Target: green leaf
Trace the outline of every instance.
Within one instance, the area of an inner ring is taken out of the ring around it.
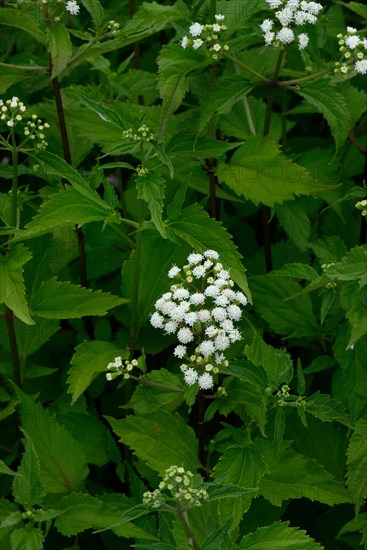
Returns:
[[[321,394],[318,392],[306,398],[306,412],[325,422],[329,422],[336,421],[350,428],[352,425],[349,416],[346,412],[344,407],[341,402],[326,394]]]
[[[207,158],[217,158],[228,151],[233,149],[242,144],[241,142],[237,143],[229,143],[204,136],[200,137],[183,132],[179,132],[172,137],[166,147],[166,151],[170,157],[174,156],[188,158],[206,159]]]
[[[169,230],[173,231],[174,235],[179,237],[199,252],[203,252],[208,249],[215,249],[220,255],[221,263],[230,271],[231,277],[234,281],[244,292],[250,301],[251,295],[249,290],[245,273],[246,270],[241,261],[242,258],[232,241],[232,237],[223,227],[221,223],[214,220],[197,204],[194,204],[182,211],[181,215],[172,220],[167,231],[169,237]]]
[[[328,269],[328,275],[336,278],[342,281],[351,281],[360,279],[367,274],[367,247],[363,246],[356,246],[346,253],[340,262],[334,263]]]
[[[347,453],[348,461],[347,475],[348,487],[357,512],[363,503],[364,499],[367,498],[367,416],[358,420],[355,425],[353,434],[350,440]]]
[[[46,42],[46,37],[45,33],[41,30],[40,26],[23,11],[25,10],[21,10],[9,8],[0,8],[0,18],[1,24],[17,28],[25,31],[31,35],[34,39],[43,44],[47,43]]]
[[[212,117],[213,117],[217,114],[223,114],[229,112],[235,104],[247,95],[254,88],[254,83],[246,77],[239,75],[233,75],[229,76],[223,76],[219,78],[211,88],[207,98],[206,97],[200,108],[200,118],[198,126],[198,133],[202,132]]]
[[[194,431],[189,427],[184,419],[177,413],[173,415],[162,411],[157,411],[148,417],[144,416],[130,416],[119,421],[107,416],[107,419],[123,444],[127,445],[133,450],[134,454],[146,462],[148,466],[162,475],[170,465],[181,465],[186,469],[194,471],[198,468],[199,464],[197,456],[197,441]]]
[[[223,485],[235,485],[239,488],[257,488],[260,480],[267,472],[267,468],[258,450],[252,447],[233,446],[225,450],[224,454],[220,458],[218,463],[214,468],[214,477]],[[238,496],[233,500],[225,499],[219,502],[219,514],[222,524],[230,520],[232,528],[239,524],[242,519],[244,513],[249,509],[252,500],[256,494],[250,493],[246,495]]]
[[[165,180],[159,176],[154,174],[149,174],[147,175],[140,175],[136,176],[135,181],[138,194],[138,198],[143,199],[148,205],[151,214],[151,218],[156,228],[163,238],[166,238],[166,233],[162,218],[165,188]]]
[[[225,548],[229,550],[233,547],[230,537],[229,538],[228,533],[230,526],[230,522],[226,522],[225,524],[220,526],[214,532],[210,533],[203,543],[201,547],[202,550],[216,550],[219,548]]]
[[[340,293],[339,293],[341,305],[346,312],[346,316],[350,324],[351,332],[347,347],[349,348],[357,342],[362,337],[367,334],[367,306],[362,302],[358,290],[358,286],[354,281],[343,285],[340,289]]]
[[[99,115],[102,120],[109,123],[122,130],[126,129],[126,126],[123,122],[119,114],[113,109],[93,100],[89,98],[83,94],[77,89],[74,90],[76,96],[80,101],[84,105],[89,109]]]
[[[355,13],[359,15],[364,19],[366,20],[367,18],[367,6],[364,4],[359,3],[355,2],[352,1],[347,3],[345,2],[337,1],[338,4],[340,4],[349,9]]]
[[[256,205],[261,203],[271,206],[292,199],[297,195],[308,195],[317,194],[333,187],[314,180],[305,168],[294,163],[280,152],[279,146],[268,138],[264,138],[260,136],[249,136],[245,144],[236,151],[228,164],[222,162],[217,169],[217,174],[220,182],[225,183],[239,195],[251,200]]]
[[[80,0],[85,9],[89,12],[93,20],[94,25],[97,29],[100,28],[104,15],[104,11],[102,6],[99,0]]]
[[[254,532],[243,537],[238,548],[249,550],[253,549],[260,550],[291,550],[319,550],[324,548],[307,535],[305,531],[299,529],[294,527],[289,527],[289,522],[278,522],[268,526],[259,528]]]
[[[266,344],[261,338],[255,337],[251,345],[246,345],[245,349],[245,353],[249,360],[256,366],[262,366],[267,374],[268,383],[272,388],[276,388],[283,382],[289,383],[293,376],[293,366],[290,356],[284,351],[278,350]]]
[[[22,322],[34,326],[34,322],[31,317],[25,295],[25,290],[23,278],[23,265],[31,259],[31,253],[22,245],[17,245],[6,255],[0,256],[0,304],[5,303]]]
[[[303,294],[288,300],[289,297],[301,292],[302,288],[299,284],[281,277],[270,274],[266,275],[258,275],[251,280],[251,287],[254,297],[255,308],[269,324],[272,330],[288,337],[303,337],[314,336],[320,333],[320,328],[317,323],[313,312],[311,300],[308,295]]]
[[[20,412],[23,427],[31,439],[40,462],[40,481],[43,485],[46,493],[66,493],[75,491],[83,487],[84,481],[88,474],[88,469],[85,457],[78,442],[59,424],[51,414],[38,403],[21,391],[17,390],[21,403]]]
[[[97,193],[91,189],[89,185],[76,169],[71,166],[63,159],[57,155],[54,154],[47,151],[41,151],[37,153],[37,159],[41,164],[42,168],[47,174],[54,175],[67,180],[74,188],[86,197],[97,203],[101,202],[101,199]]]
[[[11,534],[11,550],[42,550],[44,546],[43,547],[44,536],[42,530],[30,524],[25,527],[15,529]]]
[[[169,44],[161,49],[158,59],[159,72],[158,79],[158,85],[162,102],[162,106],[161,117],[158,129],[158,141],[162,140],[164,134],[170,118],[180,105],[188,89],[187,75],[193,71],[209,64],[211,60],[205,60],[199,52],[193,49],[183,49],[180,45],[174,44]]]
[[[18,472],[19,476],[15,477],[13,482],[12,489],[13,496],[15,501],[23,506],[25,510],[30,509],[34,506],[42,504],[45,492],[42,484],[40,480],[40,462],[31,438],[25,433],[25,448]]]
[[[260,480],[259,493],[276,506],[280,506],[284,500],[297,499],[304,497],[314,501],[318,501],[330,505],[349,502],[350,498],[343,484],[335,479],[332,475],[325,471],[316,461],[303,456],[289,447],[290,442],[285,441],[276,446],[268,441],[257,439],[255,445],[261,454],[270,472]]]
[[[280,268],[272,271],[273,274],[286,277],[290,277],[301,280],[312,281],[319,279],[319,275],[317,271],[309,265],[302,263],[295,262],[293,263],[287,264]]]
[[[72,406],[82,394],[99,374],[106,371],[108,363],[114,360],[115,357],[120,356],[125,360],[128,356],[128,352],[119,350],[115,345],[108,342],[95,340],[93,341],[88,341],[78,345],[71,361],[71,367],[69,371],[67,383],[69,384],[68,393],[72,395],[72,401]]]
[[[242,414],[244,409],[250,417],[256,422],[262,434],[265,433],[266,416],[267,408],[267,402],[266,395],[263,389],[247,383],[242,380],[231,379],[224,384],[228,394],[228,397],[221,397],[217,402],[218,410],[223,414],[227,415],[234,409],[238,409]]]
[[[72,55],[72,46],[69,33],[63,24],[57,22],[47,27],[49,47],[52,61],[52,71],[51,78],[56,78],[67,66],[67,64]]]
[[[281,224],[285,230],[289,237],[300,250],[305,251],[307,248],[311,233],[311,224],[309,218],[303,207],[295,201],[291,202],[287,201],[280,205],[275,206],[275,210]]]
[[[16,472],[15,472],[8,467],[3,460],[0,460],[0,474],[4,474],[14,476],[21,475]]]
[[[55,276],[49,280],[42,283],[40,287],[32,297],[31,306],[32,311],[35,315],[49,319],[74,318],[80,318],[87,315],[105,315],[109,309],[113,308],[126,302],[127,300],[103,292],[99,290],[95,291],[84,288],[78,285],[74,285],[67,281],[61,282]]]
[[[122,514],[120,510],[116,507],[108,505],[97,498],[85,493],[76,493],[74,494],[65,496],[60,503],[60,509],[64,512],[55,520],[55,526],[59,532],[68,537],[76,535],[90,528],[99,529],[107,528],[112,525],[117,524]],[[118,534],[125,538],[130,538],[155,539],[151,534],[144,531],[143,529],[128,522],[125,522],[124,527]]]
[[[338,148],[343,144],[346,139],[351,126],[351,117],[349,109],[344,97],[338,90],[337,85],[330,82],[329,78],[325,78],[306,84],[295,92],[300,95],[311,105],[317,108],[322,114],[328,123],[337,147]]]
[[[163,368],[151,371],[137,387],[126,407],[133,410],[137,414],[145,415],[162,408],[167,411],[172,411],[177,409],[184,401],[184,385],[180,378],[174,374]]]

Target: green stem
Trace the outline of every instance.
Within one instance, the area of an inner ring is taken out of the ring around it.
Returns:
[[[272,81],[263,75],[242,62],[238,60],[238,59],[227,53],[223,53],[224,57],[228,58],[236,64],[243,68],[247,71],[255,76],[261,81],[266,83],[270,83]]]
[[[0,61],[0,66],[2,66],[8,68],[18,69],[21,70],[38,71],[42,70],[43,71],[48,71],[50,67],[44,66],[36,66],[38,65],[32,66],[28,66],[22,65],[12,64],[1,62]]]
[[[11,223],[12,227],[18,227],[17,220],[18,216],[17,212],[18,208],[18,150],[17,146],[15,133],[13,129],[11,131],[12,157],[12,195],[11,218]]]
[[[183,512],[179,506],[180,505],[178,505],[176,513],[182,525],[188,540],[190,546],[194,548],[194,550],[200,550],[200,548],[193,534],[189,525],[187,514],[187,512]]]
[[[313,80],[317,78],[325,75],[330,74],[330,69],[327,69],[320,72],[304,77],[287,81],[279,81],[278,84],[279,87],[286,87],[295,84],[312,81]]]
[[[252,114],[249,105],[247,95],[243,94],[242,101],[246,118],[249,128],[250,134],[252,135],[256,135],[256,131],[253,120]],[[237,64],[233,63],[236,74],[239,74],[239,68]]]
[[[129,339],[129,344],[130,356],[133,357],[140,329],[138,322],[137,308],[139,291],[141,270],[140,260],[142,237],[142,232],[141,228],[143,223],[142,214],[142,199],[138,199],[139,218],[138,231],[137,229],[134,257],[134,268],[133,283],[131,305],[131,319]]]
[[[143,382],[144,384],[166,390],[171,392],[184,393],[185,389],[177,387],[164,384],[153,381],[152,380],[143,378]],[[130,377],[137,380],[141,380],[134,377]]]

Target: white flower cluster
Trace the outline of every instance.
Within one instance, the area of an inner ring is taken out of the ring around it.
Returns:
[[[108,24],[107,28],[110,32],[112,36],[113,36],[117,35],[120,29],[120,24],[117,22],[113,20],[110,20]]]
[[[363,199],[363,200],[356,203],[355,206],[357,209],[361,210],[361,215],[365,217],[367,217],[367,199]]]
[[[66,4],[66,10],[72,15],[78,15],[80,10],[80,6],[78,4],[75,0],[69,0]]]
[[[106,380],[110,381],[116,378],[121,375],[122,375],[124,379],[129,379],[131,375],[131,370],[138,365],[138,361],[134,359],[132,361],[126,360],[123,362],[121,357],[116,357],[113,362],[108,363],[107,368],[108,372],[106,374]]]
[[[245,306],[248,301],[246,297],[242,292],[233,290],[234,283],[231,279],[229,271],[224,269],[219,260],[219,254],[213,250],[207,250],[202,254],[193,251],[187,258],[188,264],[181,269],[175,265],[168,271],[168,277],[180,281],[170,287],[170,291],[162,295],[155,304],[156,311],[152,314],[150,321],[153,327],[163,329],[166,334],[176,334],[179,342],[174,351],[175,356],[186,361],[181,366],[185,382],[191,386],[197,382],[201,390],[213,389],[214,381],[211,373],[216,374],[219,366],[227,366],[228,362],[223,354],[232,344],[242,338],[240,332],[235,326],[242,316],[241,306]],[[188,345],[195,345],[194,354],[188,350]]]
[[[225,16],[221,14],[215,14],[215,24],[206,24],[204,25],[197,22],[194,23],[190,26],[189,31],[190,37],[184,36],[181,41],[181,45],[184,49],[190,46],[194,49],[199,49],[202,45],[206,46],[211,54],[211,57],[216,60],[220,54],[228,50],[229,48],[228,44],[221,44],[220,39],[220,32],[227,29],[226,25],[222,23]]]
[[[123,139],[127,140],[138,141],[142,141],[149,142],[154,139],[154,135],[150,130],[148,126],[144,124],[143,124],[135,131],[131,128],[128,129],[123,131],[122,134]]]
[[[5,121],[9,128],[13,128],[18,122],[22,121],[23,117],[22,115],[26,110],[26,106],[19,99],[19,98],[14,96],[12,99],[9,99],[4,102],[4,101],[0,99],[0,113],[1,111],[0,120]]]
[[[338,73],[339,72],[346,76],[352,68],[358,73],[363,75],[367,74],[367,38],[361,38],[357,33],[357,29],[351,27],[347,27],[347,35],[339,34],[337,36],[339,45],[339,49],[342,54],[342,60],[335,63],[335,67],[334,72]]]
[[[50,127],[48,123],[43,121],[38,118],[36,114],[33,114],[30,121],[27,122],[27,125],[24,130],[24,135],[28,138],[32,140],[38,140],[37,144],[35,148],[42,149],[46,148],[48,144],[45,140],[44,130]]]
[[[274,19],[266,19],[261,23],[260,27],[263,33],[264,40],[266,45],[273,45],[277,47],[286,46],[294,42],[298,42],[298,49],[303,50],[308,44],[309,38],[307,33],[299,33],[293,28],[310,24],[316,24],[317,18],[323,7],[320,3],[314,2],[308,2],[304,0],[265,0],[272,10],[276,10]]]
[[[207,490],[193,487],[193,475],[191,471],[187,471],[182,467],[174,466],[169,467],[166,471],[163,480],[159,485],[159,488],[151,492],[148,491],[143,494],[143,504],[157,508],[164,506],[165,502],[173,500],[181,505],[181,509],[186,510],[190,508],[200,506],[202,502],[208,499],[208,495]],[[165,493],[161,491],[166,491]]]

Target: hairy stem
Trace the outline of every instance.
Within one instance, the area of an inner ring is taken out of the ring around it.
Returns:
[[[255,76],[262,82],[264,82],[268,84],[271,82],[268,78],[263,75],[250,67],[231,55],[227,53],[223,53],[224,57],[228,58],[236,64],[245,69],[246,71]]]
[[[176,512],[179,519],[182,525],[190,545],[195,550],[200,550],[200,548],[192,532],[188,521],[187,512],[183,512],[179,507],[179,504]]]

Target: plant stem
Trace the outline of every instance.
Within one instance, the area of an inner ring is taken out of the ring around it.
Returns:
[[[250,73],[257,77],[259,80],[268,84],[271,82],[268,78],[263,75],[242,62],[238,60],[238,59],[227,53],[222,54],[227,58],[231,60],[238,65],[243,68]]]
[[[5,68],[10,68],[22,70],[35,71],[48,71],[50,67],[44,66],[36,66],[38,65],[32,66],[20,65],[1,62],[0,61],[0,66],[7,67]]]
[[[280,87],[287,87],[291,85],[307,82],[311,81],[319,77],[326,75],[330,73],[330,69],[326,69],[317,73],[304,77],[287,81],[279,81],[277,85]]]
[[[195,550],[200,550],[200,548],[193,534],[189,525],[187,514],[187,512],[183,512],[178,505],[177,511],[177,515],[182,525],[186,535],[189,543],[194,549]]]
[[[243,94],[242,101],[246,118],[249,128],[250,134],[252,135],[256,135],[256,131],[253,120],[252,114],[249,105],[247,95]],[[233,63],[236,74],[239,74],[239,68],[237,64]]]
[[[130,326],[129,343],[130,357],[133,357],[140,328],[138,324],[138,318],[137,311],[141,269],[140,260],[142,237],[142,232],[141,227],[143,222],[142,215],[142,199],[138,199],[139,219],[139,223],[136,237],[136,241],[134,255],[134,266],[133,283],[131,305],[131,317]]]
[[[11,224],[13,228],[18,226],[17,222],[18,198],[18,150],[17,146],[15,133],[13,129],[11,131],[12,159],[12,192],[11,215]]]
[[[268,96],[264,121],[263,134],[264,139],[269,133],[275,93],[278,82],[279,74],[285,50],[280,50],[279,53],[274,72],[270,85]],[[272,271],[271,235],[270,234],[270,209],[268,205],[264,205],[262,210],[263,226],[264,249],[266,272]]]

